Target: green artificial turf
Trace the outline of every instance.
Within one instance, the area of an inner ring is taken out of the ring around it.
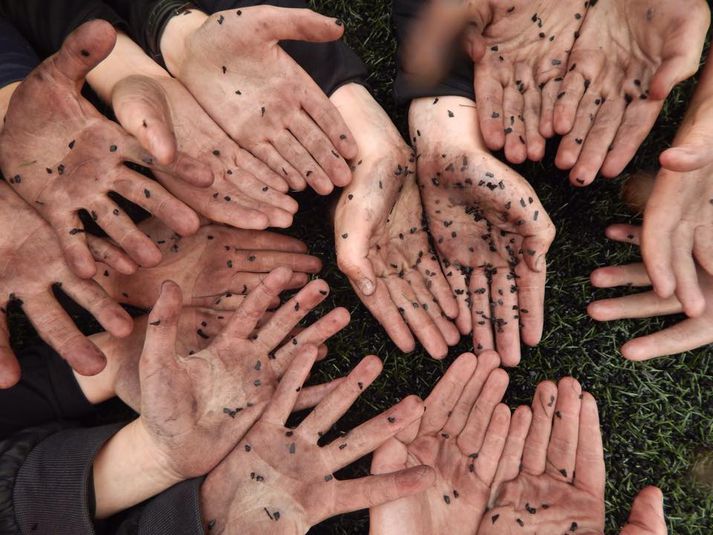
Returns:
[[[634,221],[619,200],[620,181],[599,180],[585,190],[570,187],[565,174],[556,170],[553,164],[556,142],[551,142],[545,162],[516,167],[532,183],[557,226],[558,235],[549,257],[545,332],[540,346],[524,350],[521,366],[509,371],[511,380],[505,401],[513,407],[530,401],[538,381],[573,375],[599,400],[608,474],[607,495],[607,533],[617,533],[639,488],[651,483],[664,489],[670,533],[677,535],[710,535],[713,531],[713,490],[693,482],[693,465],[713,451],[713,366],[710,346],[682,355],[636,364],[623,360],[617,348],[630,338],[672,324],[680,318],[595,323],[586,316],[585,306],[595,298],[618,294],[614,291],[595,291],[588,282],[589,273],[598,266],[635,261],[638,257],[635,247],[607,242],[603,232],[608,223]],[[323,276],[333,290],[320,312],[342,305],[352,313],[352,324],[329,342],[330,357],[316,367],[312,383],[344,375],[366,354],[377,354],[384,360],[384,372],[332,431],[346,431],[390,406],[409,393],[425,397],[455,356],[472,348],[466,339],[443,363],[432,360],[419,348],[413,354],[402,354],[363,307],[336,266],[331,228],[324,215],[324,201],[306,193],[298,196],[302,209],[290,233],[303,239],[324,262]],[[384,0],[314,0],[312,5],[323,13],[340,17],[346,24],[346,40],[370,66],[370,82],[377,98],[404,132],[404,111],[394,106],[390,88],[395,75],[396,46],[391,23],[391,2]],[[690,81],[675,91],[651,134],[628,169],[655,168],[658,153],[671,142],[694,85]],[[346,534],[368,533],[368,513],[364,511],[329,520],[314,528],[311,533]],[[36,336],[22,317],[12,314],[13,343],[17,349],[35,342]],[[368,457],[338,475],[352,478],[369,473]],[[86,333],[96,331],[96,324],[81,314],[80,321]],[[115,406],[102,417],[113,418],[126,412]]]

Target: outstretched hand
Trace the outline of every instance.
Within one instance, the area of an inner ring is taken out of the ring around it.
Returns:
[[[337,40],[344,33],[341,22],[304,9],[281,8],[269,6],[257,6],[219,12],[209,17],[194,11],[171,20],[162,41],[162,49],[170,71],[185,85],[208,113],[230,137],[284,178],[293,189],[300,190],[309,185],[320,194],[328,194],[334,187],[347,185],[352,177],[344,158],[355,157],[356,149],[352,136],[338,112],[307,73],[302,70],[277,43],[282,40],[296,40],[323,42]],[[180,25],[188,29],[186,34],[181,33]],[[176,38],[171,40],[175,28]],[[180,59],[172,61],[174,55]]]
[[[286,369],[304,345],[319,345],[326,339],[320,328],[330,323],[327,316],[290,341],[286,340],[292,330],[328,294],[328,286],[322,281],[313,281],[282,306],[260,329],[256,326],[270,304],[288,285],[291,275],[290,269],[280,268],[270,273],[233,314],[225,328],[206,349],[190,355],[176,355],[176,337],[182,302],[181,290],[174,282],[164,282],[161,294],[149,317],[149,325],[139,368],[141,388],[141,403],[139,424],[161,453],[169,470],[180,480],[205,474],[222,460],[260,416]],[[324,387],[311,387],[300,391],[301,399],[313,399],[315,389],[324,393]],[[343,317],[346,311],[338,309],[330,314]]]
[[[316,348],[305,347],[296,357],[282,379],[273,398],[260,419],[231,453],[208,477],[202,486],[201,497],[204,523],[212,532],[225,534],[306,533],[310,527],[332,516],[374,506],[420,492],[433,483],[433,470],[425,466],[417,466],[387,475],[376,475],[350,480],[336,480],[334,473],[374,450],[397,433],[419,419],[423,413],[423,402],[414,396],[406,398],[393,407],[326,445],[320,446],[318,441],[350,407],[379,374],[383,366],[375,356],[365,357],[334,391],[327,395],[295,429],[285,426],[316,356]]]
[[[80,212],[86,212],[135,262],[145,266],[157,265],[161,258],[160,252],[108,195],[112,191],[141,206],[161,219],[176,232],[183,235],[195,232],[200,224],[196,214],[155,182],[127,168],[123,163],[130,162],[173,174],[186,181],[203,185],[210,183],[209,170],[187,156],[175,159],[174,141],[166,129],[165,118],[151,106],[135,109],[138,117],[144,112],[147,127],[137,140],[116,124],[105,118],[80,93],[86,74],[110,53],[116,38],[116,31],[105,21],[92,21],[81,26],[68,37],[59,52],[46,60],[26,78],[13,94],[0,138],[0,159],[4,176],[19,195],[39,212],[56,231],[67,263],[79,277],[88,278],[94,275],[96,267],[86,239]],[[157,153],[152,155],[142,146],[141,142]]]
[[[510,412],[507,406],[500,403],[508,383],[508,375],[498,367],[500,358],[494,352],[485,352],[479,357],[466,353],[456,359],[425,401],[426,410],[420,422],[388,441],[375,452],[372,463],[372,474],[384,474],[420,465],[431,466],[437,475],[434,484],[421,493],[375,507],[370,510],[370,532],[374,535],[394,535],[473,534],[487,508],[490,490],[504,446],[510,422]]]
[[[132,329],[132,318],[94,282],[78,278],[66,264],[55,234],[46,222],[4,182],[0,181],[0,254],[0,388],[12,387],[20,379],[20,368],[11,347],[7,319],[8,303],[19,303],[41,338],[56,350],[79,374],[92,375],[99,373],[106,364],[105,355],[88,339],[82,334],[56,300],[53,290],[59,288],[91,313],[106,330],[118,337],[128,336]],[[110,264],[119,272],[128,273],[135,271],[136,266],[125,258],[116,248],[106,242],[95,238],[92,243],[94,257]]]
[[[713,277],[699,268],[696,274],[701,288],[704,305],[703,313],[694,318],[687,318],[677,324],[655,333],[630,340],[622,346],[621,351],[624,357],[631,360],[646,360],[660,356],[682,353],[713,342]],[[684,307],[676,296],[662,298],[652,290],[626,296],[596,301],[589,305],[588,314],[597,321],[609,321],[670,315],[684,313]],[[644,287],[651,286],[651,280],[643,262],[620,266],[611,266],[597,269],[591,275],[592,284],[597,288],[628,287]],[[628,225],[611,225],[606,232],[608,237],[615,241],[639,245],[642,233],[640,227]]]

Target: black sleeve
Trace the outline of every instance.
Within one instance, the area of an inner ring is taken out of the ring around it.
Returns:
[[[474,69],[473,62],[464,51],[460,51],[454,61],[446,78],[434,87],[425,88],[411,84],[400,65],[394,85],[394,92],[397,102],[404,104],[415,98],[443,96],[460,96],[475,100],[473,81],[474,77]],[[401,54],[401,47],[410,29],[412,23],[426,3],[425,0],[393,0],[393,20],[400,49],[398,54]]]
[[[330,95],[344,84],[355,82],[366,86],[367,68],[356,54],[342,40],[328,43],[312,43],[293,41],[284,41],[280,43],[283,49],[312,77],[326,95]],[[182,0],[108,0],[118,13],[128,20],[133,36],[149,55],[160,62],[160,53],[158,45],[162,31],[168,21],[174,15],[189,3]],[[309,7],[304,0],[193,0],[194,5],[209,14],[224,10],[242,8],[264,4],[292,8],[305,8]]]
[[[23,80],[39,62],[39,60],[36,54],[29,44],[11,24],[7,20],[0,18],[0,89],[11,83]]]
[[[45,427],[26,430],[0,443],[0,528],[3,533],[18,533],[38,535],[94,535],[94,496],[92,469],[94,458],[103,444],[121,428],[123,423],[89,429],[61,429],[60,423]]]
[[[0,439],[5,438],[22,429],[54,421],[76,420],[92,413],[94,409],[82,392],[68,363],[48,346],[39,346],[22,351],[18,355],[22,371],[20,382],[12,388],[0,390]]]
[[[68,34],[85,22],[96,19],[104,19],[116,26],[121,27],[125,26],[122,20],[110,7],[100,0],[0,0],[0,16],[4,17],[10,21],[31,44],[41,57],[46,58],[57,51]]]

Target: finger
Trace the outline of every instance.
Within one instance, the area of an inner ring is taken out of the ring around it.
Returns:
[[[269,273],[254,290],[250,292],[235,312],[225,330],[220,336],[228,340],[235,339],[245,339],[252,333],[261,317],[263,316],[270,305],[288,285],[292,275],[292,271],[280,266]]]
[[[329,151],[332,162],[329,166],[334,168],[335,173],[331,173],[325,168],[333,182],[336,186],[344,187],[351,181],[352,175],[348,165],[344,160],[350,160],[357,157],[358,151],[356,143],[353,136],[339,111],[315,86],[315,91],[308,93],[302,103],[303,108],[325,135],[329,141]]]
[[[265,37],[275,41],[290,40],[317,42],[327,42],[337,40],[342,36],[344,29],[340,20],[324,16],[308,9],[283,8],[268,6],[262,6],[265,7],[255,14],[261,19],[258,26],[265,35]]]
[[[713,163],[713,153],[708,150],[704,142],[699,144],[682,144],[668,149],[662,152],[659,157],[660,164],[666,169],[675,172],[689,172],[698,170]]]
[[[426,287],[436,299],[440,307],[448,318],[453,319],[457,318],[459,311],[458,304],[446,279],[437,258],[433,252],[429,252],[419,256],[416,262],[419,270],[424,278]]]
[[[114,181],[112,189],[127,199],[143,207],[172,230],[183,236],[194,234],[200,226],[198,217],[193,210],[167,192],[161,185],[127,169],[118,174],[118,178]]]
[[[650,84],[650,95],[652,99],[661,100],[665,100],[676,85],[686,79],[694,75],[699,67],[699,62],[702,51],[702,46],[688,46],[687,45],[677,47],[682,51],[678,52],[675,48],[669,51],[669,56],[661,64],[652,78]],[[706,23],[702,35],[706,32],[708,27],[708,23]],[[702,24],[704,21],[697,21]]]
[[[295,238],[274,232],[266,231],[262,231],[258,232],[238,229],[231,229],[215,225],[205,226],[203,231],[208,239],[214,239],[217,235],[225,244],[235,248],[262,250],[271,250],[298,253],[307,253],[308,249],[305,243]]]
[[[547,450],[547,471],[554,479],[571,483],[574,478],[574,472],[578,446],[581,400],[582,390],[580,384],[570,376],[559,380],[557,401],[555,407],[555,416],[552,431]],[[582,435],[583,440],[588,441],[590,437]]]
[[[482,132],[483,138],[487,146],[491,150],[499,150],[503,148],[505,144],[505,118],[503,106],[504,94],[505,92],[500,82],[494,77],[485,72],[480,68],[475,70],[475,93],[478,99],[478,117]]]
[[[576,448],[576,477],[574,482],[577,488],[584,489],[599,500],[604,499],[606,478],[603,445],[597,406],[596,401],[590,393],[586,392],[582,395],[579,419],[579,427],[577,432],[580,438]],[[558,426],[556,420],[554,428]]]
[[[83,225],[77,214],[73,212],[63,212],[49,217],[49,222],[55,230],[65,259],[72,272],[81,278],[86,279],[91,278],[96,272],[96,264],[92,254],[87,244],[86,233]]]
[[[446,358],[448,351],[448,346],[437,326],[418,301],[413,290],[406,281],[397,277],[388,277],[385,282],[392,300],[405,320],[411,330],[427,352],[434,358],[439,359]]]
[[[108,198],[101,200],[94,208],[97,223],[108,236],[140,266],[145,267],[154,267],[160,263],[162,258],[160,250],[154,242],[139,230],[127,214]]]
[[[275,353],[275,358],[272,362],[272,367],[275,373],[279,376],[283,373],[284,369],[291,361],[296,350],[303,344],[308,344],[320,347],[330,338],[340,331],[349,324],[350,318],[349,312],[343,308],[338,308],[331,311],[294,337],[293,340],[297,340],[297,343],[291,342],[286,344]]]
[[[372,355],[362,359],[341,384],[318,405],[313,410],[298,427],[299,433],[308,440],[315,443],[333,424],[341,418],[361,394],[380,374],[383,366],[378,357]]]
[[[523,451],[522,469],[532,475],[540,475],[544,473],[546,468],[547,450],[549,442],[553,416],[558,393],[556,385],[549,381],[543,381],[537,385],[532,405],[532,422],[525,443]]]
[[[498,404],[493,411],[477,458],[474,462],[476,475],[489,487],[492,483],[505,445],[511,418],[509,408],[504,404]]]
[[[90,234],[86,234],[87,244],[96,262],[101,262],[114,269],[121,274],[126,275],[132,275],[137,271],[138,267],[123,251],[105,239],[99,238]]]
[[[293,168],[299,172],[306,183],[320,195],[327,195],[333,191],[333,185],[329,178],[321,167],[292,134],[288,131],[284,131],[273,140],[273,144],[283,158],[291,164]]]
[[[521,340],[530,347],[535,346],[540,342],[544,324],[544,310],[546,275],[545,270],[538,272],[533,272],[521,262],[516,266],[515,271],[517,278],[517,303],[513,321],[519,321]]]
[[[379,279],[376,284],[376,290],[372,295],[368,296],[362,294],[358,286],[352,285],[357,295],[379,323],[385,330],[388,336],[400,350],[406,353],[413,351],[415,348],[415,341],[408,326],[399,311],[383,281]]]
[[[500,485],[505,482],[513,480],[519,475],[522,459],[525,441],[532,421],[532,413],[529,407],[525,406],[521,406],[517,408],[512,416],[505,445],[494,478],[491,493],[491,504],[498,493]]]
[[[527,158],[533,161],[540,161],[544,156],[546,143],[544,138],[540,132],[539,126],[540,120],[542,101],[541,93],[537,90],[533,80],[530,85],[523,95],[524,101],[524,109],[523,114],[525,125],[525,136],[527,143]]]
[[[357,427],[344,436],[337,439],[324,448],[330,460],[329,468],[334,472],[355,461],[376,449],[401,430],[421,418],[424,412],[424,403],[416,396],[408,396],[396,405]]]
[[[408,456],[408,448],[396,438],[391,438],[374,451],[371,464],[371,474],[385,474],[394,472],[406,468],[406,464]]]
[[[83,84],[85,76],[109,55],[113,48],[116,41],[116,31],[112,25],[105,21],[99,20],[94,20],[81,25],[66,38],[60,50],[51,58],[54,65],[62,74],[78,84]]]
[[[360,230],[347,233],[335,224],[335,237],[337,264],[341,272],[347,276],[354,287],[359,289],[360,293],[365,296],[372,296],[376,290],[376,277],[371,262],[368,258],[369,248],[369,237]],[[340,202],[348,202],[348,194],[342,194]]]
[[[511,85],[505,86],[503,97],[503,110],[505,122],[505,127],[504,131],[505,137],[505,153],[507,158],[510,162],[518,164],[524,162],[527,156],[527,147],[525,137],[525,126],[523,120],[524,98],[517,88]]]
[[[681,304],[683,305],[685,313],[690,317],[696,317],[703,313],[705,306],[705,299],[700,288],[697,273],[695,261],[691,253],[693,249],[693,235],[688,232],[677,232],[677,235],[672,244],[672,265],[674,274],[676,278],[676,287],[675,294]]]
[[[571,69],[565,76],[560,88],[554,108],[554,129],[556,133],[563,136],[567,134],[572,130],[580,103],[589,85],[582,74],[576,70]]]
[[[234,291],[242,295],[247,295],[247,293],[257,287],[260,283],[267,275],[266,273],[258,273],[240,272],[234,273],[229,270],[226,275],[228,279],[226,286],[229,290]],[[295,290],[303,288],[309,281],[308,275],[304,273],[293,273],[291,278],[284,290]],[[222,274],[212,276],[219,282],[213,286],[218,287],[223,286]]]
[[[10,337],[6,319],[5,304],[0,312],[0,389],[4,389],[9,388],[17,384],[21,376],[21,371],[19,363],[14,353],[10,344]]]
[[[674,233],[678,224],[678,219],[672,220],[662,211],[652,211],[646,210],[641,237],[641,251],[643,260],[654,287],[655,293],[663,298],[668,298],[674,295],[677,281],[673,271],[673,249]],[[691,251],[687,251],[687,255],[691,256]],[[690,243],[690,238],[684,241]]]
[[[94,281],[88,281],[77,279],[68,281],[62,285],[62,290],[78,304],[90,312],[107,331],[114,336],[120,338],[126,337],[132,332],[133,322],[130,315],[110,297],[106,294],[99,284]]]
[[[323,384],[307,387],[303,387],[300,391],[297,399],[293,408],[293,411],[299,411],[313,408],[323,400],[327,395],[333,391],[343,382],[344,378],[339,378]],[[319,351],[316,359],[319,360]]]
[[[295,409],[303,384],[306,380],[317,356],[317,347],[310,345],[305,345],[300,348],[295,358],[280,381],[272,398],[261,418],[265,422],[269,422],[282,427]]]
[[[329,292],[329,287],[324,280],[313,280],[275,312],[267,323],[256,333],[257,337],[254,341],[262,346],[268,353],[275,349],[289,334],[296,325],[320,303],[326,298]]]
[[[166,281],[162,283],[160,295],[149,315],[145,339],[140,362],[141,377],[147,377],[160,368],[175,366],[175,351],[179,320],[181,315],[183,299],[181,288],[174,281]]]
[[[666,535],[668,531],[663,506],[663,495],[660,489],[652,486],[648,486],[641,490],[634,500],[626,526],[622,530],[621,535],[635,535],[640,534],[642,529],[646,533],[652,535]]]
[[[601,168],[602,174],[607,177],[615,177],[622,173],[625,167],[631,160],[653,127],[663,107],[664,101],[650,99],[642,100],[643,94],[641,98],[635,98],[627,107],[623,119],[613,143],[613,148],[608,154]]]
[[[430,487],[435,479],[435,474],[431,468],[423,465],[388,474],[375,475],[347,481],[340,481],[334,480],[334,484],[330,488],[330,494],[334,499],[325,500],[327,509],[317,516],[317,520],[313,524],[330,517],[362,509],[373,507],[405,497],[417,494]]]
[[[234,156],[235,164],[241,169],[253,176],[258,180],[276,191],[283,193],[289,192],[289,186],[285,179],[267,166],[267,165],[244,149],[236,146],[236,151]]]
[[[290,188],[295,191],[301,191],[305,189],[306,183],[302,176],[278,151],[274,146],[268,143],[263,143],[248,147],[251,153],[257,158],[263,162],[272,170],[287,182]]]
[[[588,314],[597,321],[611,321],[623,319],[637,319],[681,313],[683,308],[675,296],[665,299],[661,298],[653,292],[645,292],[611,299],[604,299],[590,303],[587,309]]]
[[[444,270],[444,274],[453,294],[455,298],[458,309],[458,314],[455,319],[456,325],[462,335],[469,335],[473,330],[473,322],[471,310],[473,298],[469,289],[466,275],[452,266]]]
[[[558,95],[560,94],[561,78],[555,78],[544,85],[540,87],[541,91],[542,99],[541,111],[539,127],[539,131],[544,138],[549,139],[555,135],[554,126],[554,110]]]
[[[445,315],[439,306],[437,301],[426,287],[428,280],[424,281],[423,277],[420,272],[410,269],[404,274],[404,278],[412,288],[417,299],[422,308],[429,316],[438,329],[447,345],[452,346],[457,344],[460,340],[460,334],[454,324]]]
[[[482,267],[477,267],[472,271],[470,279],[469,292],[471,300],[471,311],[473,330],[473,341],[475,353],[478,354],[485,350],[491,350],[495,348],[493,329],[493,320],[490,302],[492,298],[490,294],[490,283],[486,274]]]
[[[708,274],[713,273],[713,226],[709,225],[699,226],[695,229],[693,253],[696,261]]]
[[[79,373],[83,375],[95,375],[102,371],[106,364],[106,357],[95,345],[80,332],[67,314],[57,302],[50,291],[24,300],[22,307],[28,317],[42,339],[56,351]]]
[[[605,160],[615,137],[626,109],[626,101],[622,98],[607,98],[602,104],[590,131],[583,144],[579,158],[572,170],[570,176],[574,178],[574,183],[581,185],[588,185],[595,179]]]
[[[571,169],[577,163],[582,151],[584,140],[586,140],[596,119],[602,99],[597,95],[588,93],[583,96],[578,108],[574,122],[570,130],[562,139],[559,146],[555,162],[558,169]],[[583,186],[584,184],[577,182],[574,176],[571,184],[576,187]]]
[[[484,351],[477,359],[477,366],[474,372],[468,375],[464,375],[462,379],[466,384],[461,393],[454,406],[450,408],[447,417],[447,422],[440,423],[444,432],[455,437],[459,435],[463,430],[489,376],[500,364],[499,356],[493,351]]]
[[[626,265],[600,268],[591,273],[591,278],[592,285],[598,288],[611,288],[621,286],[643,287],[652,285],[645,268],[642,263]]]
[[[605,232],[607,238],[615,241],[634,244],[638,246],[640,244],[642,231],[642,227],[637,225],[616,224],[608,226]]]
[[[520,344],[520,328],[518,304],[518,288],[514,272],[505,268],[499,268],[493,276],[491,287],[491,306],[497,349],[504,366],[516,366],[519,362],[521,357]]]
[[[227,251],[226,254],[225,266],[234,271],[247,271],[255,273],[264,273],[282,267],[298,273],[317,273],[323,267],[318,257],[302,254],[288,253],[280,251],[232,249],[234,251]]]
[[[634,361],[642,361],[657,357],[677,354],[692,350],[710,343],[713,339],[709,329],[701,327],[698,319],[689,319],[661,331],[632,340],[623,345],[621,349],[622,354],[626,359]]]
[[[507,373],[501,369],[497,369],[490,374],[480,394],[472,407],[465,426],[459,435],[457,441],[459,448],[467,455],[477,456],[483,446],[487,430],[496,407],[501,401],[507,387],[509,380]],[[506,431],[503,435],[503,444],[505,436]]]
[[[419,435],[429,435],[437,432],[442,429],[446,432],[453,431],[444,428],[452,414],[469,380],[480,364],[476,357],[471,353],[463,353],[452,363],[443,376],[437,383],[425,401],[426,410],[420,422]]]

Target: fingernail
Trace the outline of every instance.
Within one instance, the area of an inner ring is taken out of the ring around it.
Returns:
[[[368,279],[362,279],[360,283],[359,284],[361,292],[365,294],[366,295],[370,295],[374,292],[375,286],[374,288],[374,283]]]
[[[536,270],[539,272],[543,271],[546,267],[546,259],[545,255],[540,255],[537,260],[536,263]]]

